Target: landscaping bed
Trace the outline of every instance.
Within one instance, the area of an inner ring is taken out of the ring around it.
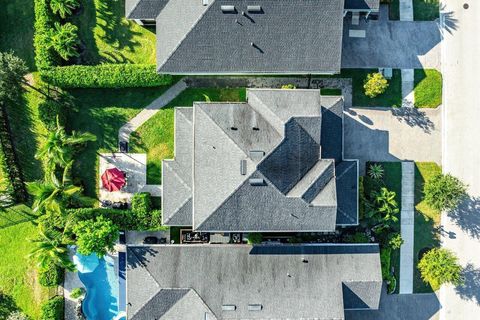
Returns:
[[[440,4],[440,0],[413,0],[413,4],[414,20],[417,21],[432,21],[439,18]]]
[[[133,152],[147,153],[147,184],[161,184],[161,160],[173,158],[174,154],[174,107],[179,106],[191,107],[195,101],[225,101],[234,102],[246,100],[246,92],[245,88],[236,88],[232,89],[218,88],[188,88],[145,123],[132,135],[130,142],[130,151]]]
[[[424,201],[423,186],[427,181],[437,173],[441,173],[441,169],[436,163],[422,162],[415,162],[415,205],[414,228],[414,280],[413,289],[414,293],[420,293],[433,292],[433,291],[430,285],[423,282],[421,278],[420,273],[417,267],[421,250],[425,252],[427,248],[439,247],[440,243],[438,228],[440,224],[441,213],[429,207]]]
[[[388,80],[388,87],[384,93],[374,98],[366,97],[363,86],[368,74],[379,71],[376,69],[343,69],[341,73],[341,77],[347,77],[352,78],[352,100],[353,106],[364,107],[400,107],[402,102],[401,87],[401,71],[398,69],[394,69],[392,79]]]
[[[442,74],[438,71],[434,69],[415,69],[414,74],[414,88],[415,106],[421,108],[434,108],[439,106],[442,102]]]

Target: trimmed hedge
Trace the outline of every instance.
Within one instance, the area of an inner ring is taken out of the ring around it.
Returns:
[[[6,172],[13,190],[13,196],[17,202],[22,202],[26,201],[28,197],[25,186],[23,174],[18,164],[18,159],[11,135],[10,126],[8,121],[8,117],[6,113],[6,106],[0,101],[0,152],[2,155],[0,163],[2,172]]]
[[[39,270],[39,284],[45,287],[55,287],[59,285],[63,282],[64,278],[64,270],[52,263],[48,263],[50,264],[46,267]]]
[[[127,64],[102,64],[95,66],[87,66],[77,65],[51,68],[41,72],[41,76],[42,80],[48,83],[61,88],[117,88],[140,87],[150,87],[168,85],[172,83],[172,75],[163,75],[157,74],[155,65]]]
[[[62,126],[65,122],[65,115],[63,111],[63,105],[60,103],[53,100],[43,100],[38,106],[39,118],[46,128],[49,130],[56,128],[57,120],[57,116],[59,121]]]
[[[63,320],[64,318],[64,301],[63,297],[59,296],[55,296],[44,303],[41,308],[41,320]]]
[[[50,0],[34,0],[35,19],[34,28],[35,32],[34,37],[35,63],[38,70],[43,70],[58,65],[60,60],[55,51],[51,48],[50,41],[55,20],[57,20],[50,9]]]

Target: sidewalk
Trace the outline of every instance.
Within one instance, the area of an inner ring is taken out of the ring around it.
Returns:
[[[400,249],[400,294],[409,294],[413,293],[413,272],[414,268],[413,264],[414,246],[414,183],[415,163],[410,161],[408,162],[402,162],[402,185],[401,208],[401,235],[404,242]]]
[[[413,4],[412,0],[400,0],[400,9],[399,7],[400,13],[400,21],[412,21],[414,20],[413,9]]]

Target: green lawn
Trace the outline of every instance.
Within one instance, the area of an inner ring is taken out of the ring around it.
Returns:
[[[79,34],[81,39],[86,47],[85,58],[86,64],[96,64],[104,62],[109,63],[133,63],[154,64],[156,51],[155,48],[156,40],[154,32],[150,29],[141,26],[132,21],[125,20],[124,0],[82,0],[83,10],[80,14],[70,18],[79,28]]]
[[[383,182],[388,189],[395,192],[396,194],[395,200],[397,201],[399,210],[401,210],[401,177],[402,173],[401,162],[378,162],[383,166],[384,170]],[[391,266],[394,268],[395,276],[397,280],[397,285],[396,292],[398,293],[399,286],[400,266],[400,250],[392,250],[391,257]],[[374,190],[375,183],[370,177],[366,176],[364,179],[364,191],[366,195],[370,194],[372,190]],[[398,221],[393,225],[394,232],[400,232],[400,212],[398,215]],[[367,164],[367,171],[368,169],[368,162]]]
[[[8,0],[6,1],[2,1],[2,8],[0,11],[0,51],[6,51],[13,50],[15,54],[25,60],[30,70],[35,71],[33,41],[34,25],[34,7],[33,0]]]
[[[212,101],[245,101],[246,97],[246,91],[244,88],[228,89],[204,88],[188,88],[169,104],[149,120],[140,127],[131,140],[130,147],[132,152],[147,152],[147,182],[150,184],[161,184],[161,161],[164,159],[173,158],[174,154],[174,107],[179,106],[192,106],[194,101],[206,101],[207,97]]]
[[[368,74],[374,72],[378,72],[378,69],[342,69],[341,73],[338,77],[345,77],[352,78],[352,100],[353,106],[360,107],[384,107],[401,106],[402,99],[401,92],[401,71],[397,69],[393,69],[393,75],[392,79],[388,81],[389,85],[386,91],[382,94],[374,98],[370,98],[365,95],[363,86]]]
[[[415,105],[416,107],[425,108],[434,108],[438,106],[442,103],[442,74],[438,71],[434,69],[415,69],[414,73],[414,77],[415,89],[414,87]]]
[[[432,21],[439,18],[440,4],[440,0],[413,0],[413,4],[414,20],[417,21]]]
[[[333,88],[322,88],[320,89],[321,95],[326,96],[337,96],[342,95],[342,91],[341,89]]]
[[[77,111],[70,111],[67,116],[67,123],[68,129],[80,131],[87,131],[97,135],[97,141],[88,143],[87,148],[81,151],[76,158],[73,173],[76,179],[75,183],[80,183],[84,186],[86,195],[91,196],[96,196],[98,159],[97,152],[110,152],[118,150],[118,129],[133,117],[167,89],[166,87],[149,88],[109,89],[77,89],[68,91],[76,98]]]
[[[46,300],[53,293],[39,285],[36,279],[36,269],[30,260],[25,257],[32,251],[33,244],[25,239],[33,238],[37,233],[37,229],[32,220],[35,218],[28,207],[21,205],[12,208],[7,211],[0,214],[0,290],[9,296],[15,303],[16,307],[20,309],[33,319],[39,319],[41,303]]]
[[[389,5],[389,19],[392,20],[400,20],[400,19],[399,0],[391,0],[390,4]]]
[[[438,228],[440,224],[440,212],[432,209],[427,205],[423,199],[423,184],[436,173],[441,173],[441,169],[436,163],[421,162],[417,162],[415,169],[415,205],[414,230],[414,288],[413,286],[414,293],[433,292],[432,288],[421,280],[420,273],[417,268],[418,260],[418,254],[421,249],[428,247],[432,248],[440,245],[439,240]]]

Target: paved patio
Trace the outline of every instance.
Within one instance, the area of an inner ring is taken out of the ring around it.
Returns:
[[[387,67],[403,69],[428,68],[434,68],[440,70],[441,62],[441,50],[440,46],[441,36],[438,23],[434,21],[388,21],[388,8],[385,6],[381,6],[380,17],[377,21],[370,20],[367,22],[361,17],[359,26],[352,26],[350,17],[344,20],[344,30],[342,54],[342,68],[372,68]],[[366,35],[365,38],[355,38],[349,37],[350,30],[365,30]]]
[[[441,109],[393,108],[345,108],[344,115],[344,154],[346,158],[359,159],[362,171],[366,161],[397,161],[402,160],[425,161],[432,161],[440,164],[442,159],[441,154]]]
[[[146,169],[147,158],[146,154],[132,153],[105,153],[99,155],[100,162],[99,169],[99,197],[100,201],[123,202],[129,202],[133,195],[138,192],[150,192],[152,196],[161,196],[161,186],[155,185],[147,185],[146,178]],[[115,167],[126,173],[127,181],[127,185],[125,186],[119,191],[110,192],[102,187],[101,176],[105,171],[106,169],[115,168]]]
[[[161,230],[163,231],[127,231],[126,234],[126,243],[130,245],[139,245],[143,244],[143,240],[147,237],[152,236],[159,238],[166,238],[168,244],[170,241],[170,230],[164,230],[166,231]]]

